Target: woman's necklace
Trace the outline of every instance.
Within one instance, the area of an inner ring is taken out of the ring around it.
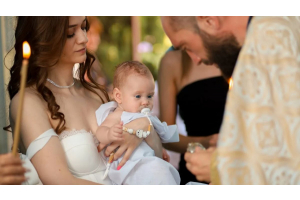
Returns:
[[[75,82],[73,78],[73,83],[71,85],[67,86],[61,86],[57,84],[53,81],[51,79],[47,78],[47,81],[54,85],[55,86],[62,89],[66,89],[72,87],[73,86]]]

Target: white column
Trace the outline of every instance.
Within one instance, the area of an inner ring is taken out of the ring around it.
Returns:
[[[7,54],[14,44],[14,29],[15,17],[9,16],[1,16],[0,25],[0,154],[5,153],[11,151],[12,139],[12,134],[3,130],[3,127],[9,125],[8,114],[8,108],[10,100],[6,89],[9,79],[9,71],[7,68],[11,68],[14,55],[14,50],[6,57],[4,66],[4,59]]]

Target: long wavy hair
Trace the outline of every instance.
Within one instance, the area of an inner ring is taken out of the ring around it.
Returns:
[[[17,17],[17,24],[15,34],[15,43],[14,48],[16,53],[14,57],[14,63],[10,70],[10,80],[7,88],[11,100],[18,92],[20,87],[20,74],[23,57],[22,54],[22,43],[27,40],[31,48],[31,56],[29,60],[28,73],[26,84],[26,87],[35,87],[40,96],[46,101],[48,109],[51,114],[51,118],[54,120],[58,120],[58,124],[55,128],[56,133],[60,133],[66,129],[65,124],[66,123],[64,114],[59,111],[60,107],[56,102],[55,98],[51,90],[45,86],[48,77],[47,68],[54,66],[60,60],[67,37],[67,32],[69,24],[69,17],[52,16],[50,17],[33,17],[28,16],[24,17]],[[91,67],[95,59],[93,55],[87,52],[87,57],[85,62],[81,63],[78,72],[80,81],[84,88],[98,95],[102,102],[107,102],[109,99],[108,95],[104,87],[96,83],[91,76]],[[97,92],[98,89],[104,94],[105,98],[104,100]],[[84,78],[86,73],[91,82],[87,82]],[[87,30],[90,28],[87,20]],[[9,126],[4,129],[6,130],[11,126]]]

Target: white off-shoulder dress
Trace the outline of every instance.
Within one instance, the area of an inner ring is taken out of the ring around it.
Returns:
[[[135,150],[132,154],[130,158],[120,170],[117,170],[117,166],[121,161],[123,157],[120,158],[112,163],[109,171],[108,175],[113,184],[122,185],[180,185],[180,178],[179,174],[177,170],[174,166],[160,158],[156,157],[154,152],[152,148],[143,140],[142,142]],[[157,117],[150,115],[149,117],[152,123],[154,128],[160,137],[163,143],[172,142],[179,142],[179,135],[176,124],[169,126],[164,122],[162,123]],[[97,109],[96,114],[97,121],[98,125],[101,125],[108,115],[116,109],[117,105],[116,101],[112,101],[107,103],[103,104]],[[136,119],[141,118],[146,116],[141,113],[137,113],[123,112],[121,118],[124,125]]]
[[[105,157],[102,152],[98,153],[97,147],[99,143],[92,133],[85,130],[78,130],[64,131],[58,136],[53,129],[49,129],[43,133],[30,144],[27,150],[26,155],[20,153],[20,158],[25,161],[24,166],[31,170],[24,175],[29,178],[29,179],[23,183],[33,185],[38,184],[42,184],[36,171],[30,160],[35,154],[45,146],[51,137],[58,137],[61,143],[64,150],[67,161],[68,167],[70,171],[75,177],[91,181],[96,183],[105,184],[112,184],[108,177],[102,181],[102,178],[106,168],[106,161]]]

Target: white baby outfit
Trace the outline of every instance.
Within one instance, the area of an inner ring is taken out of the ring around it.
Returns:
[[[141,144],[135,149],[130,158],[123,167],[119,170],[117,170],[117,166],[123,157],[120,158],[112,163],[109,171],[108,175],[111,180],[113,184],[122,185],[180,185],[180,177],[178,171],[169,163],[155,156],[153,149],[143,140]],[[160,137],[162,142],[162,143],[175,142],[179,142],[179,134],[176,125],[168,126],[165,122],[161,122],[157,117],[150,115],[149,116],[154,128]],[[101,105],[96,111],[96,116],[98,125],[100,126],[107,116],[116,109],[117,105],[116,101],[112,101]],[[123,111],[121,119],[124,125],[136,119],[141,118],[146,116],[141,113],[132,113]]]

